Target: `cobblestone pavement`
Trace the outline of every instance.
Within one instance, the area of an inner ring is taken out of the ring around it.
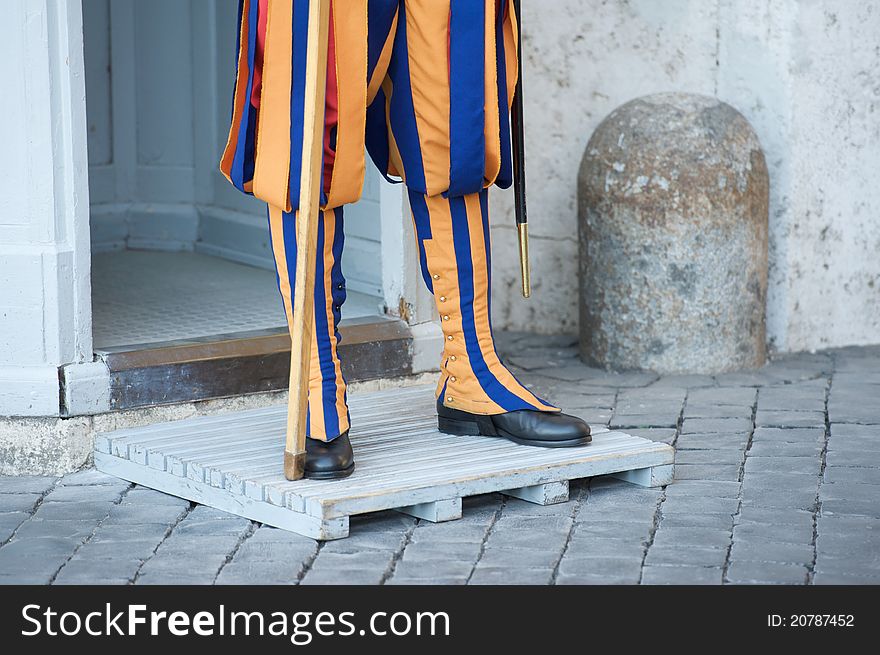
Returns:
[[[574,338],[502,334],[502,351],[521,377],[542,394],[593,423],[602,423],[676,446],[676,482],[662,489],[644,489],[604,477],[572,485],[572,501],[544,508],[494,494],[465,500],[463,520],[434,525],[391,512],[352,519],[351,538],[322,544],[90,471],[54,478],[0,478],[0,583],[208,584],[212,583],[371,584],[561,584],[772,583],[795,584],[880,583],[880,347],[851,348],[782,357],[760,370],[716,375],[659,376],[649,373],[614,374],[589,368],[579,361]]]

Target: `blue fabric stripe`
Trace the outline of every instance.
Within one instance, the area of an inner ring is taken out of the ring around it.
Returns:
[[[534,406],[515,395],[496,379],[490,370],[480,349],[475,322],[474,306],[475,292],[470,234],[465,199],[461,197],[449,198],[452,220],[453,239],[460,296],[460,308],[465,345],[470,365],[486,395],[507,412],[522,409],[534,409]]]
[[[274,243],[271,226],[271,209],[267,203],[266,207],[269,241],[269,250],[274,253]],[[281,301],[282,307],[282,311],[286,319],[286,308],[284,305],[284,300],[282,292],[281,294],[280,277],[278,271],[277,262],[276,264],[275,270],[276,274],[276,283]]]
[[[386,106],[387,98],[381,86],[367,109],[366,124],[366,147],[372,160],[381,174],[391,183],[400,183],[400,180],[392,179],[388,174],[390,159],[390,153],[386,115]],[[370,0],[368,7],[368,66],[367,85],[371,81],[383,49],[389,37],[395,14],[398,10],[400,0]]]
[[[399,183],[401,180],[394,180],[388,176],[390,157],[390,150],[388,138],[388,128],[386,120],[386,98],[384,90],[380,89],[377,93],[372,104],[367,108],[366,125],[366,147],[373,162],[385,179],[392,183]]]
[[[250,100],[253,90],[254,62],[256,46],[258,15],[258,0],[253,0],[247,17],[248,25],[248,76],[244,107],[239,132],[236,136],[236,147],[231,166],[230,177],[234,186],[245,193],[244,184],[253,179],[254,169],[254,149],[256,124],[255,115]],[[243,7],[243,2],[238,10],[241,16]]]
[[[308,31],[309,0],[291,0],[293,4],[291,98],[290,167],[289,186],[292,209],[297,209],[299,204],[302,163],[301,157],[304,134],[304,109]]]
[[[428,267],[426,252],[424,242],[432,238],[430,216],[424,194],[409,190],[409,195],[410,203],[413,214],[414,223],[419,251],[420,269],[427,288],[433,294],[433,282]]]
[[[479,198],[486,258],[487,278],[489,292],[487,295],[487,310],[491,318],[491,307],[492,269],[489,215],[488,202],[488,189],[482,189],[479,194]],[[490,330],[491,328],[491,320],[490,322]]]
[[[334,211],[336,221],[334,239],[331,249],[334,262],[331,272],[331,293],[334,310],[334,328],[337,338],[337,342],[341,343],[341,336],[336,329],[341,319],[341,307],[347,298],[346,281],[341,266],[344,242],[344,222],[343,207],[338,207]]]
[[[496,29],[496,47],[498,74],[497,78],[498,86],[498,100],[500,124],[500,141],[501,153],[499,173],[494,183],[501,188],[508,188],[512,185],[513,177],[510,116],[509,109],[509,100],[507,90],[507,77],[503,26],[507,8],[505,3],[505,8],[499,12]]]
[[[450,34],[450,183],[447,193],[450,197],[478,192],[483,188],[485,165],[485,30],[485,0],[458,0],[451,3]]]
[[[332,357],[332,350],[326,308],[326,293],[324,284],[325,256],[325,218],[322,211],[319,216],[316,250],[316,271],[314,299],[314,310],[316,339],[318,351],[318,358],[322,382],[322,402],[326,437],[332,438],[339,435],[339,424],[335,406],[336,392],[335,366]]]
[[[396,142],[402,158],[407,187],[423,193],[427,193],[424,169],[413,101],[407,44],[407,21],[405,4],[401,3],[399,14],[397,31],[395,36],[394,51],[388,68],[393,84],[393,91],[390,103],[390,118]]]
[[[339,345],[342,341],[342,337],[338,330],[338,326],[341,319],[341,308],[347,297],[346,282],[342,268],[342,258],[344,242],[344,224],[343,207],[334,209],[336,222],[332,250],[334,262],[331,272],[331,294],[333,302],[333,332]],[[340,370],[342,380],[338,380],[338,384],[345,384],[344,375]],[[346,390],[344,396],[347,414],[348,413],[347,396]],[[339,417],[336,413],[334,395],[334,413],[337,417],[337,426]],[[328,438],[335,436],[328,433]],[[335,380],[335,368],[333,374]]]
[[[369,0],[367,17],[368,25],[368,50],[367,83],[371,80],[388,37],[395,13],[398,9],[401,0]]]

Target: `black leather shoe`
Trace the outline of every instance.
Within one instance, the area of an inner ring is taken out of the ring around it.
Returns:
[[[304,473],[304,477],[309,479],[326,480],[346,478],[353,473],[355,466],[354,457],[348,433],[347,431],[329,442],[306,438],[306,459]]]
[[[496,415],[478,415],[447,407],[438,401],[437,406],[439,431],[447,434],[467,435],[501,436],[519,444],[543,447],[572,447],[585,445],[591,443],[590,426],[579,418],[556,412],[543,412],[535,410],[518,410]]]

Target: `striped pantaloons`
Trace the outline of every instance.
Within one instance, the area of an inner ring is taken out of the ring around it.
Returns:
[[[437,395],[446,406],[478,414],[497,414],[520,409],[558,411],[525,388],[499,360],[493,340],[490,313],[491,264],[489,230],[488,187],[509,187],[512,178],[509,127],[510,101],[518,72],[515,47],[517,26],[509,0],[333,0],[325,123],[322,213],[319,226],[314,331],[309,392],[309,437],[329,441],[350,428],[345,385],[338,354],[340,309],[345,299],[345,282],[341,268],[344,206],[360,198],[365,168],[365,149],[386,179],[407,184],[423,277],[434,297],[445,337]],[[268,202],[269,222],[281,293],[289,323],[295,259],[295,225],[299,186],[308,0],[242,0],[237,75],[232,124],[220,169],[236,187]]]

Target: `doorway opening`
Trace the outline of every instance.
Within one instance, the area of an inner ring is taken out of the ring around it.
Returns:
[[[287,385],[290,345],[270,247],[265,205],[234,190],[218,171],[219,156],[226,139],[233,86],[237,3],[221,0],[83,0],[92,250],[93,335],[95,354],[106,362],[111,372],[111,407],[115,409],[161,403],[179,402],[283,388]],[[379,175],[369,172],[361,202],[346,209],[346,246],[342,260],[348,291],[341,328],[347,373],[353,379],[402,375],[411,371],[410,334],[404,322],[387,316],[383,291]]]

